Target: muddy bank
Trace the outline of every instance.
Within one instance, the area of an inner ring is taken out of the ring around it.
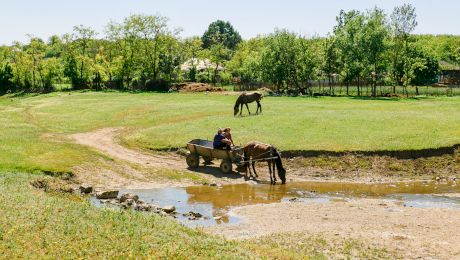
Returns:
[[[323,155],[307,157],[302,156],[292,157],[286,157],[285,161],[288,168],[292,170],[292,175],[298,175],[315,179],[332,180],[340,179],[352,181],[369,182],[414,179],[452,179],[460,177],[460,157],[458,153],[448,154],[450,153],[437,156],[423,157],[412,159],[400,159],[396,157],[379,155],[368,155],[347,153],[340,156],[336,155]],[[288,154],[283,153],[284,157]]]
[[[236,208],[231,213],[238,217],[243,219],[243,223],[238,225],[216,226],[206,229],[212,233],[235,239],[250,239],[256,237],[260,238],[269,235],[286,233],[291,234],[293,243],[301,243],[295,233],[323,236],[326,240],[334,240],[338,238],[355,239],[365,242],[370,245],[387,248],[397,252],[405,258],[413,259],[418,258],[451,259],[460,257],[460,246],[458,242],[460,238],[460,211],[456,209],[433,208],[429,209],[406,207],[396,202],[378,199],[355,199],[348,201],[339,201],[332,203],[278,203],[253,205]]]
[[[317,157],[321,156],[332,157],[341,157],[349,155],[362,156],[380,156],[391,157],[399,159],[414,159],[432,157],[447,155],[452,155],[460,153],[460,144],[456,144],[452,146],[441,147],[437,148],[420,149],[412,150],[391,150],[369,151],[348,151],[340,152],[321,150],[293,150],[283,151],[283,157]]]

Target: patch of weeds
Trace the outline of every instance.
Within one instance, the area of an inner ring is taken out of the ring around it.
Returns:
[[[72,193],[73,191],[72,187],[69,184],[63,180],[57,178],[49,177],[42,177],[31,181],[30,184],[35,188],[44,190],[46,192],[51,192],[68,193]]]

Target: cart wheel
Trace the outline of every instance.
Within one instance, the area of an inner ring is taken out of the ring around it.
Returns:
[[[212,162],[212,158],[210,157],[203,157],[204,163],[206,164],[210,164]]]
[[[231,173],[232,171],[232,163],[230,161],[224,160],[223,160],[220,165],[220,168],[222,172],[228,174],[226,173]]]
[[[199,156],[195,154],[189,154],[188,156],[187,154],[186,161],[187,165],[191,168],[195,168],[199,166]]]

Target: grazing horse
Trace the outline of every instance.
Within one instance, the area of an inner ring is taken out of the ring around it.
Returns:
[[[245,92],[241,94],[240,94],[236,101],[234,108],[234,116],[236,116],[240,111],[240,116],[242,115],[243,105],[246,105],[248,111],[250,116],[251,112],[249,110],[248,103],[251,103],[255,101],[257,102],[257,108],[256,113],[257,115],[260,108],[260,113],[262,113],[262,107],[260,103],[260,101],[263,97],[262,93],[258,92],[247,93]]]
[[[252,175],[249,163],[249,159],[251,159],[252,165],[253,170],[256,177],[258,177],[257,173],[255,169],[255,161],[267,161],[268,163],[271,184],[276,184],[275,169],[275,165],[278,171],[278,175],[282,182],[282,184],[286,184],[286,176],[285,178],[286,171],[283,166],[280,154],[274,146],[253,141],[246,144],[243,148],[243,153],[246,169],[246,177],[248,177],[248,170],[251,177]]]

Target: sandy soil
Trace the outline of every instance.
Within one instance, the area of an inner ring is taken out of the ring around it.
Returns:
[[[346,202],[320,203],[285,203],[263,204],[235,208],[231,213],[244,219],[244,223],[237,225],[217,226],[207,229],[211,233],[220,234],[233,239],[244,239],[279,233],[291,233],[299,232],[323,236],[331,240],[335,238],[352,238],[365,241],[369,244],[394,250],[405,258],[442,259],[460,259],[460,209],[431,209],[409,208],[396,203],[377,199],[357,199]]]

